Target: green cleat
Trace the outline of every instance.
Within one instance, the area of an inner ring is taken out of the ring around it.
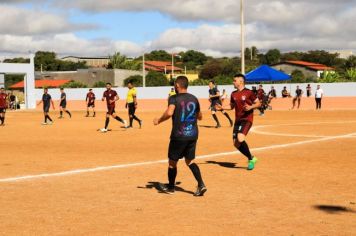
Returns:
[[[248,165],[247,170],[253,170],[255,166],[255,165],[258,160],[256,157],[252,157],[254,158],[248,162]]]

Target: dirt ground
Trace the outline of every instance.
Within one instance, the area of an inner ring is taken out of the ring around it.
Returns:
[[[83,112],[74,112],[73,118],[57,119],[58,111],[52,112],[54,124],[50,126],[41,126],[42,116],[41,112],[7,112],[6,127],[0,127],[0,235],[356,235],[356,110],[320,111],[268,111],[264,117],[255,116],[254,127],[248,137],[248,143],[252,151],[259,159],[255,171],[246,171],[247,161],[242,155],[233,152],[230,128],[226,119],[219,113],[219,118],[225,126],[220,129],[212,128],[214,121],[206,111],[200,126],[200,136],[197,152],[199,165],[208,190],[204,197],[192,197],[196,183],[189,169],[181,162],[178,169],[177,190],[174,195],[159,193],[155,187],[157,182],[166,182],[167,167],[166,160],[171,122],[167,122],[157,127],[153,126],[152,119],[162,113],[153,111],[137,112],[144,121],[144,127],[124,130],[117,121],[111,120],[110,127],[113,131],[103,134],[96,130],[104,126],[104,112],[99,112],[96,118],[85,118]],[[120,116],[127,118],[126,112],[119,112]]]

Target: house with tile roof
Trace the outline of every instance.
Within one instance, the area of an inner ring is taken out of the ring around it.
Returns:
[[[302,72],[305,76],[307,78],[319,79],[320,78],[322,73],[327,72],[334,72],[335,70],[334,68],[326,66],[326,65],[316,63],[303,61],[286,61],[284,62],[283,62],[272,65],[272,67],[276,69],[284,72],[290,75],[293,71],[298,70]]]

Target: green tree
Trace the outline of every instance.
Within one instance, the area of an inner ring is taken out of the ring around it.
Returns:
[[[320,78],[319,82],[328,83],[342,82],[342,80],[340,74],[336,72],[325,72],[321,74],[321,78]]]
[[[5,89],[9,89],[10,87],[11,86],[15,84],[24,80],[24,75],[12,74],[5,74]]]
[[[98,81],[94,83],[93,86],[95,88],[105,88],[106,86],[106,82],[102,81]]]
[[[248,60],[253,60],[252,51],[250,48],[245,48],[245,59]]]
[[[146,85],[149,87],[168,86],[169,86],[169,81],[165,75],[161,73],[153,71],[149,71],[146,77]]]
[[[207,56],[204,53],[193,50],[189,50],[180,54],[182,59],[182,61],[189,71],[190,70],[194,70],[199,65],[203,65],[205,64],[207,60]]]
[[[273,49],[269,50],[263,57],[263,61],[261,61],[265,64],[271,65],[276,63],[280,62],[281,54],[279,50],[277,49]]]
[[[291,74],[292,80],[291,78],[291,82],[296,83],[305,83],[306,81],[305,75],[304,75],[302,71],[298,70],[294,70]]]
[[[253,60],[257,59],[258,54],[259,52],[256,46],[252,46],[251,48],[252,58]]]
[[[339,54],[337,53],[330,53],[326,51],[322,50],[315,50],[313,51],[309,51],[303,55],[301,59],[304,61],[312,62],[322,64],[333,67],[338,65],[340,61],[343,61],[339,58]]]
[[[203,67],[200,72],[199,77],[199,78],[207,80],[211,79],[221,74],[223,69],[221,64],[218,59],[215,59],[208,61]]]
[[[145,58],[146,60],[155,61],[171,61],[171,54],[170,54],[164,50],[154,50],[147,54],[145,54]]]
[[[87,85],[84,84],[78,81],[73,81],[73,80],[67,83],[62,86],[64,88],[87,88]]]
[[[56,53],[52,52],[40,51],[37,52],[36,52],[34,61],[35,65],[35,70],[38,71],[42,70],[45,71],[74,71],[78,69],[84,69],[88,68],[88,67],[85,62],[76,62],[78,63],[56,59]]]
[[[345,60],[344,64],[344,68],[347,69],[355,69],[356,67],[356,56],[352,55],[350,56]]]
[[[346,70],[345,75],[345,77],[346,79],[351,81],[356,82],[356,66],[355,68],[351,68]]]
[[[30,59],[26,58],[18,57],[20,58],[6,59],[2,62],[7,63],[30,63]]]
[[[141,68],[142,64],[140,61],[136,60],[129,60],[125,55],[121,55],[120,52],[116,52],[114,55],[110,56],[109,57],[109,61],[108,68],[113,69],[121,69],[134,70],[138,70]]]
[[[134,76],[130,76],[124,80],[124,85],[127,86],[128,82],[132,82],[136,87],[142,87],[143,85],[143,77],[140,75],[132,75]]]

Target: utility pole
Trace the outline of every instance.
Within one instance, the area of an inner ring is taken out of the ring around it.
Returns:
[[[143,87],[146,87],[146,75],[145,71],[146,73],[145,68],[145,53],[143,53],[142,67],[142,71],[143,75],[142,74],[143,80]]]
[[[245,42],[244,19],[244,0],[240,0],[240,14],[241,18],[240,22],[241,26],[241,73],[244,74],[245,74]]]

